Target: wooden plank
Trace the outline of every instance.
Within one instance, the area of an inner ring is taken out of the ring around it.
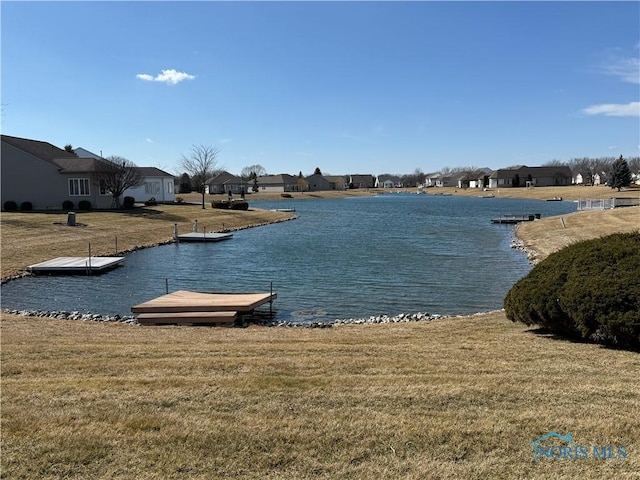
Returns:
[[[144,325],[155,324],[189,324],[193,325],[202,324],[229,324],[234,322],[237,317],[237,312],[231,311],[223,312],[189,312],[167,313],[146,313],[138,315],[137,319],[139,323]]]
[[[189,312],[215,312],[226,311],[249,312],[262,305],[276,299],[278,294],[262,293],[213,293],[182,291],[177,291],[134,306],[130,309],[134,314],[159,312],[164,313]]]

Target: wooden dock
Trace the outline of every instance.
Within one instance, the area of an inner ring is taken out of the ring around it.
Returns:
[[[185,234],[181,234],[177,236],[178,241],[191,242],[214,242],[231,239],[234,235],[231,233],[218,233],[193,232]]]
[[[232,325],[239,315],[249,314],[261,305],[272,302],[278,297],[276,293],[216,293],[181,291],[177,291],[131,307],[131,312],[137,315],[138,322],[143,325],[160,325],[165,324],[188,325]]]
[[[85,273],[98,272],[114,268],[124,261],[124,257],[104,257],[93,256],[89,257],[60,257],[33,265],[28,266],[27,270],[33,273]]]

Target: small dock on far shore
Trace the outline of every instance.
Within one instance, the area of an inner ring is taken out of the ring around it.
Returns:
[[[540,214],[506,214],[492,219],[490,223],[499,224],[515,224],[526,221],[533,221],[540,218]]]
[[[51,260],[28,266],[27,271],[34,273],[86,273],[99,272],[116,267],[124,261],[124,257],[109,257],[90,256],[86,257],[58,257]]]
[[[192,233],[181,234],[176,237],[178,241],[183,242],[216,242],[231,239],[234,235],[231,233],[222,233],[190,232]]]

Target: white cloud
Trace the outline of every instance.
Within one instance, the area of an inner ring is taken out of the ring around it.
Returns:
[[[588,115],[599,115],[623,117],[628,116],[640,116],[640,102],[631,102],[627,104],[602,104],[589,106],[581,111]]]
[[[137,78],[144,81],[149,81],[162,82],[171,85],[175,85],[185,80],[191,80],[197,78],[193,75],[189,74],[185,72],[179,72],[174,69],[166,69],[161,71],[161,73],[154,77],[148,74],[137,74],[136,77]]]
[[[601,72],[605,74],[615,76],[625,82],[637,84],[640,84],[640,56],[622,56],[616,53],[607,55],[609,56],[600,67]],[[640,49],[640,43],[634,46],[634,50]]]
[[[151,144],[155,143],[152,139],[148,138],[146,138],[146,142]]]

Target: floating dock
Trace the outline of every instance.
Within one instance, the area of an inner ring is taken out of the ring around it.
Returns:
[[[231,239],[234,235],[231,233],[207,233],[191,232],[193,233],[181,234],[177,236],[178,241],[191,242],[214,242]]]
[[[491,222],[495,224],[516,224],[525,221],[533,221],[540,218],[540,214],[508,214],[506,215],[502,215],[499,217],[492,219]]]
[[[85,273],[98,272],[114,268],[124,261],[124,257],[92,257],[60,257],[33,265],[27,267],[27,270],[33,273]]]
[[[131,307],[132,313],[136,314],[138,322],[143,325],[160,325],[164,324],[185,325],[232,325],[239,315],[251,314],[257,307],[274,301],[277,297],[277,293],[215,293],[183,291],[177,291]]]

